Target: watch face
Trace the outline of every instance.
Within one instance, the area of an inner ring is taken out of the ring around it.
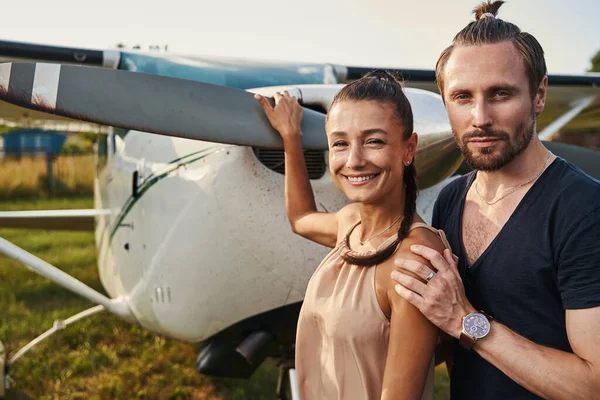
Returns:
[[[465,332],[472,336],[476,338],[483,338],[489,333],[490,329],[490,323],[484,315],[477,313],[473,313],[468,315],[464,319],[463,324],[463,328]]]

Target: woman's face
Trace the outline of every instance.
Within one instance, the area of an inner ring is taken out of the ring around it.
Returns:
[[[326,129],[328,139],[330,172],[337,187],[353,202],[372,204],[380,203],[382,199],[397,198],[404,194],[403,175],[405,162],[412,162],[417,144],[417,134],[412,134],[409,139],[404,139],[404,129],[395,118],[392,105],[371,101],[343,101],[330,108]]]

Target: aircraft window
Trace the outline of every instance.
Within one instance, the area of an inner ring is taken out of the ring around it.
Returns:
[[[284,154],[283,150],[279,150],[259,148],[253,148],[254,153],[260,162],[268,168],[278,173],[285,174]],[[310,179],[318,179],[322,177],[326,171],[325,152],[320,150],[305,150],[304,153],[307,170]]]

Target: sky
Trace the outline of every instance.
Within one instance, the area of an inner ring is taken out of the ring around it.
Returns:
[[[168,46],[168,52],[200,56],[206,55],[303,62],[324,62],[356,66],[433,69],[440,53],[449,44],[456,33],[472,20],[471,9],[478,4],[477,0],[244,0],[105,0],[92,2],[87,0],[29,0],[20,2],[11,1],[0,29],[0,40],[7,40],[98,49],[114,48],[118,42],[129,46],[140,45],[146,49],[151,45]],[[600,48],[600,0],[509,0],[500,8],[499,17],[517,24],[523,30],[533,34],[544,47],[549,73],[583,74],[590,66],[590,59]]]

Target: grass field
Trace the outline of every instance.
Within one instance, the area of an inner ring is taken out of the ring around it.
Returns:
[[[20,198],[38,198],[42,196],[47,197],[50,193],[48,184],[46,160],[45,156],[24,156],[20,158],[8,157],[0,159],[0,199],[6,200]],[[85,155],[71,156],[61,155],[53,161],[54,180],[55,184],[54,191],[57,196],[91,195],[93,190],[93,182],[95,169],[94,164],[94,155]]]
[[[12,375],[16,383],[16,389],[9,398],[74,399],[273,399],[278,369],[275,361],[267,361],[250,380],[219,379],[200,375],[195,368],[196,350],[193,346],[149,333],[137,326],[126,323],[104,312],[71,325],[36,347],[13,366]],[[9,353],[13,353],[38,335],[51,327],[54,320],[64,319],[93,305],[92,304],[26,269],[17,263],[0,256],[0,338]],[[93,233],[29,231],[0,229],[0,236],[11,241],[72,275],[96,290],[103,291],[98,279]],[[92,206],[90,197],[65,199],[0,202],[0,210],[76,208],[87,208]],[[436,370],[436,399],[447,399],[448,381],[444,369]]]

